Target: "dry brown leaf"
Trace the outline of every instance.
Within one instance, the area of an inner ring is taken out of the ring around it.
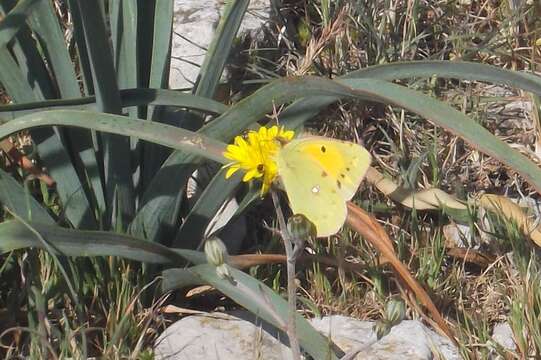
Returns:
[[[37,178],[43,181],[46,185],[50,187],[54,186],[55,182],[50,176],[46,174],[40,169],[29,159],[18,150],[8,137],[0,142],[0,149],[5,152],[11,161],[11,162],[16,164]]]
[[[214,287],[207,285],[203,285],[194,288],[187,292],[185,296],[187,298],[200,295],[207,292],[214,291],[215,289]]]
[[[483,253],[477,250],[468,248],[460,248],[457,247],[453,248],[448,248],[446,252],[449,256],[460,259],[466,262],[475,264],[483,268],[487,267],[496,261],[496,257],[492,255]]]
[[[206,314],[206,312],[190,309],[169,304],[169,305],[164,306],[158,310],[162,313],[169,314],[179,314],[198,315],[202,315]]]
[[[479,205],[484,209],[503,217],[505,220],[515,222],[520,230],[533,241],[536,245],[541,247],[541,226],[536,227],[534,223],[521,208],[521,207],[506,197],[492,194],[483,194],[479,200]]]
[[[385,177],[375,169],[371,167],[368,171],[365,179],[372,184],[385,195],[407,207],[419,210],[435,210],[444,206],[451,209],[466,210],[467,206],[457,200],[452,196],[437,188],[432,188],[416,192],[400,187],[391,180]]]
[[[432,301],[430,297],[424,289],[411,274],[407,266],[400,261],[396,255],[392,242],[383,228],[372,216],[362,209],[348,201],[348,211],[347,224],[355,231],[368,241],[385,257],[402,280],[413,292],[417,298],[426,308],[441,331],[449,337],[452,341],[456,343],[456,339],[453,332],[444,319]]]

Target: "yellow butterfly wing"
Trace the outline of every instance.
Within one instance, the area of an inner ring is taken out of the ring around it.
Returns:
[[[347,215],[346,201],[352,199],[370,164],[371,158],[367,150],[358,144],[321,137],[310,136],[293,140],[285,145],[277,154],[276,160],[281,181],[287,193],[292,211],[303,214],[316,225],[318,237],[329,236],[337,232],[344,223]]]

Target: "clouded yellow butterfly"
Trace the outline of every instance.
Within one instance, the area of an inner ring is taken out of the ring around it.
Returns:
[[[304,214],[316,227],[318,237],[329,236],[338,232],[346,220],[347,212],[346,202],[352,198],[369,167],[371,160],[371,156],[365,148],[354,143],[316,136],[307,136],[292,140],[286,144],[277,152],[276,159],[280,179],[287,193],[291,208],[294,213]]]

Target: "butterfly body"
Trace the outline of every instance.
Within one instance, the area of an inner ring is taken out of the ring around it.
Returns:
[[[367,150],[360,145],[344,141],[315,136],[308,136],[295,139],[284,145],[275,157],[281,182],[286,190],[293,213],[304,214],[316,227],[318,237],[329,236],[338,232],[345,221],[347,214],[346,202],[352,198],[369,167],[371,158]]]

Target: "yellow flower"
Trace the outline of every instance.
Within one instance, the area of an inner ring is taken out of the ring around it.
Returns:
[[[228,145],[223,156],[232,161],[232,162],[223,166],[228,168],[225,177],[229,178],[237,171],[241,169],[245,171],[242,181],[247,182],[256,179],[262,179],[262,184],[261,195],[265,194],[269,189],[277,174],[277,166],[274,160],[274,156],[284,142],[290,141],[294,137],[294,132],[277,126],[273,126],[269,128],[262,127],[257,131],[249,131],[246,136],[237,136],[234,140],[234,144]]]

